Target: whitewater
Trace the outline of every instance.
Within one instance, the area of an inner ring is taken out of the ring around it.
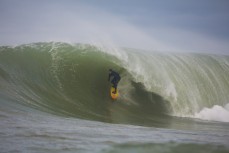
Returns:
[[[229,71],[229,56],[203,53],[171,53],[150,51],[128,48],[105,47],[91,44],[72,44],[61,42],[41,42],[14,46],[0,46],[0,55],[0,145],[1,152],[103,152],[107,153],[118,152],[215,152],[229,152]],[[108,81],[108,71],[111,68],[119,72],[122,78],[118,86],[120,97],[115,102],[110,98],[109,91],[111,85]]]

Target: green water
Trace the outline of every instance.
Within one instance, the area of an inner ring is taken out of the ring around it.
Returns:
[[[229,57],[221,55],[193,54],[189,53],[183,54],[138,51],[131,49],[124,49],[102,48],[86,44],[71,44],[56,42],[36,43],[13,47],[5,46],[0,47],[0,127],[1,143],[0,147],[3,152],[120,152],[193,152],[228,152],[229,95]],[[119,72],[122,78],[118,86],[120,97],[114,102],[109,95],[110,84],[107,80],[109,67]]]

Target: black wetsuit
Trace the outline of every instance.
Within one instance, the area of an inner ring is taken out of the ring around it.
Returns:
[[[112,82],[114,89],[115,87],[115,91],[116,93],[118,83],[121,79],[120,75],[116,72],[112,70],[110,70],[108,81],[110,81],[111,77],[113,77],[112,81],[111,79],[111,84]]]

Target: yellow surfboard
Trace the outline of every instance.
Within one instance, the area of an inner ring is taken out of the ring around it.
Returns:
[[[115,89],[114,87],[111,87],[110,92],[111,98],[114,100],[118,98],[119,93],[118,92],[118,88],[116,92],[117,93],[112,93],[116,90]]]

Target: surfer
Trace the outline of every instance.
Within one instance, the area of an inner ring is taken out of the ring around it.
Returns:
[[[113,93],[115,94],[117,91],[117,87],[118,83],[121,79],[120,75],[118,75],[120,74],[116,72],[111,69],[109,69],[109,76],[108,80],[109,82],[112,76],[114,78],[111,80],[111,84],[112,82],[114,89],[115,87],[115,91]]]

